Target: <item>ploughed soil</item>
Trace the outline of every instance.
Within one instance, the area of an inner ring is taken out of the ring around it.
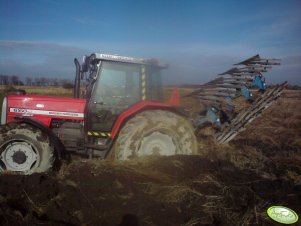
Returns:
[[[38,174],[29,176],[11,175],[0,175],[0,225],[114,225],[133,226],[137,225],[180,226],[205,225],[280,225],[269,218],[266,213],[269,206],[276,205],[282,205],[291,208],[301,216],[301,91],[286,91],[280,99],[264,112],[262,116],[256,119],[239,135],[227,145],[216,145],[210,136],[206,132],[199,134],[200,154],[192,156],[148,157],[132,161],[120,162],[114,162],[97,160],[75,159],[69,164],[63,164],[60,171],[47,174]],[[295,225],[301,225],[300,219]]]

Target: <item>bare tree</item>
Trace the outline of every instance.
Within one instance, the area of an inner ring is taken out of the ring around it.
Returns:
[[[3,85],[9,85],[9,76],[7,75],[3,75]]]
[[[59,84],[59,83],[57,78],[52,78],[51,81],[51,85],[56,86],[60,85]]]
[[[11,84],[14,85],[19,85],[20,83],[19,78],[20,77],[16,75],[12,75],[11,78]]]
[[[4,85],[4,75],[0,75],[0,85]]]
[[[41,81],[40,77],[36,77],[34,78],[36,86],[41,86]]]
[[[30,77],[26,77],[26,85],[31,86],[32,86],[32,78]]]

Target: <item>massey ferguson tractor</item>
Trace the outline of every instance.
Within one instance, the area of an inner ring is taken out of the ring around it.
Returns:
[[[24,174],[30,174],[40,172],[46,172],[54,166],[55,162],[60,160],[71,152],[92,157],[107,158],[119,160],[125,160],[146,155],[160,155],[193,154],[197,152],[197,143],[193,128],[187,117],[174,101],[167,103],[163,101],[163,91],[161,81],[161,71],[165,66],[152,59],[148,60],[136,58],[104,54],[92,54],[85,58],[82,66],[75,58],[76,74],[74,89],[74,98],[69,98],[29,95],[10,95],[3,99],[0,133],[0,171],[11,171]],[[88,81],[83,91],[81,82],[84,78]],[[82,90],[85,94],[85,99],[79,99]]]
[[[147,155],[161,155],[194,154],[198,153],[198,147],[195,132],[209,123],[219,127],[215,135],[216,143],[225,143],[231,141],[245,125],[256,117],[274,101],[278,98],[283,89],[285,84],[266,91],[265,81],[261,73],[280,63],[276,60],[261,59],[258,55],[240,63],[245,67],[232,69],[222,74],[224,76],[203,85],[188,95],[196,97],[203,103],[207,103],[208,111],[191,120],[179,106],[179,96],[178,92],[173,92],[169,102],[164,102],[161,78],[161,72],[166,66],[153,59],[144,59],[95,53],[85,57],[82,64],[75,58],[76,72],[74,87],[74,97],[70,98],[30,95],[21,92],[5,97],[2,104],[0,135],[0,172],[9,172],[21,174],[28,174],[46,172],[53,168],[71,153],[82,155],[90,158],[95,157],[102,159],[127,160]],[[235,107],[232,103],[237,96],[244,96],[248,102],[252,98],[252,106],[238,113],[232,113]],[[250,88],[259,88],[260,94],[254,101]]]

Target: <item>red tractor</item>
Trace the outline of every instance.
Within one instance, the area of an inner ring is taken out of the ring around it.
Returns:
[[[193,154],[197,152],[197,143],[193,128],[183,111],[172,101],[164,103],[161,79],[161,70],[166,67],[160,64],[155,59],[144,59],[103,54],[92,54],[85,58],[82,66],[75,58],[76,74],[74,88],[74,98],[69,98],[29,95],[22,93],[5,97],[3,102],[2,109],[0,133],[0,171],[10,171],[23,174],[29,174],[49,171],[58,162],[70,153],[80,154],[89,157],[107,158],[119,160],[125,160],[146,155],[160,155]],[[85,99],[80,98],[82,92],[85,93]],[[84,82],[87,88],[82,89]]]

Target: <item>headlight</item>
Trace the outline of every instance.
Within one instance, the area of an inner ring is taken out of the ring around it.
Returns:
[[[7,97],[4,97],[2,105],[1,120],[1,124],[6,124],[7,114]]]

